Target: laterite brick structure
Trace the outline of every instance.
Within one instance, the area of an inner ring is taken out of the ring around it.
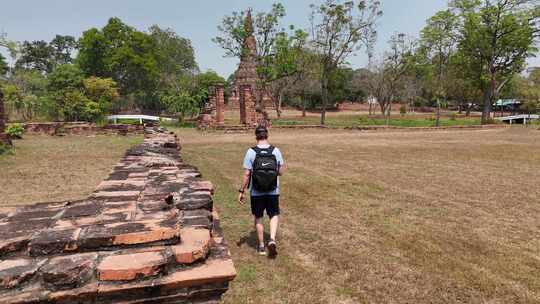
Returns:
[[[198,126],[199,129],[216,128],[214,127],[224,126],[225,123],[224,118],[225,103],[224,102],[224,85],[219,83],[212,88],[210,93],[209,100],[203,112],[199,117]]]
[[[7,304],[38,303],[165,303],[218,303],[223,293],[227,291],[229,282],[234,279],[236,272],[219,227],[219,219],[213,207],[211,182],[201,181],[198,170],[182,162],[179,153],[179,144],[175,135],[154,130],[146,134],[143,143],[129,150],[125,156],[114,168],[107,180],[103,181],[91,196],[82,201],[43,203],[20,207],[0,207],[0,303]]]

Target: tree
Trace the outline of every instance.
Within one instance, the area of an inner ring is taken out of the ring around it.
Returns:
[[[218,28],[220,34],[211,40],[225,50],[225,57],[235,57],[240,58],[243,53],[243,43],[247,36],[252,32],[256,38],[257,46],[257,54],[258,58],[265,58],[272,51],[275,41],[284,30],[280,26],[281,20],[285,15],[285,7],[280,3],[274,3],[270,12],[258,12],[255,17],[254,24],[254,28],[246,30],[245,21],[245,11],[234,12],[230,15],[225,16]]]
[[[380,2],[375,0],[361,1],[348,1],[344,2],[337,0],[325,0],[324,3],[318,6],[312,5],[312,11],[310,19],[311,23],[311,32],[312,38],[311,45],[318,55],[321,61],[322,112],[321,115],[321,124],[325,125],[325,120],[326,110],[329,100],[328,92],[329,88],[329,80],[333,71],[339,66],[345,63],[347,59],[350,55],[364,46],[369,50],[376,37],[375,27],[377,18],[383,14],[380,8]]]
[[[284,92],[298,81],[301,80],[304,66],[305,46],[307,35],[303,30],[295,30],[293,37],[284,32],[280,33],[276,38],[270,54],[260,60],[262,63],[258,68],[258,73],[262,80],[262,86],[266,92],[269,92],[274,103],[278,118],[281,117],[283,97]]]
[[[7,110],[12,114],[16,114],[19,119],[30,120],[35,117],[37,113],[41,110],[41,97],[46,94],[46,89],[47,81],[44,75],[40,72],[36,70],[16,70],[9,78],[6,84],[5,90]]]
[[[370,69],[370,73],[364,73],[364,79],[370,95],[376,98],[382,114],[386,116],[386,124],[389,124],[392,104],[395,100],[406,95],[404,84],[404,80],[410,75],[411,67],[413,63],[413,54],[415,47],[415,42],[404,34],[400,33],[393,35],[390,41],[390,50],[385,53],[381,61],[377,63],[372,63]]]
[[[77,111],[81,111],[82,106],[77,106],[81,103],[83,103],[81,95],[82,97],[84,75],[83,71],[76,65],[72,64],[65,64],[57,67],[48,75],[47,92],[47,98],[45,104],[47,108],[46,111],[50,117],[56,120],[61,118],[63,116],[66,120],[81,119],[82,115],[76,115]],[[73,93],[77,91],[77,95]]]
[[[76,39],[72,36],[68,36],[56,35],[54,39],[48,44],[52,49],[52,55],[53,65],[56,66],[74,62],[73,61],[72,53],[78,48],[78,44]]]
[[[198,66],[195,60],[194,50],[189,39],[183,38],[181,37],[171,29],[163,29],[156,25],[154,25],[148,30],[156,48],[155,52],[157,65],[160,75],[160,87],[165,88],[177,85],[179,77],[185,75],[198,73]]]
[[[23,42],[20,49],[20,56],[15,64],[16,68],[33,69],[37,70],[43,73],[47,73],[51,72],[54,67],[52,60],[54,49],[45,41],[42,40],[32,41],[33,42],[25,41]]]
[[[431,65],[434,70],[435,95],[437,100],[437,104],[436,127],[440,126],[440,116],[441,98],[446,102],[447,96],[447,88],[445,84],[448,84],[447,74],[450,57],[455,50],[458,34],[458,18],[450,9],[438,12],[427,21],[427,25],[422,29],[420,42],[422,54],[426,56]]]
[[[0,53],[0,76],[3,76],[8,72],[9,68],[9,67],[6,61],[4,56]]]
[[[83,84],[86,96],[95,103],[86,106],[87,117],[90,121],[94,121],[102,117],[104,113],[109,113],[112,111],[114,103],[119,99],[119,93],[115,82],[110,78],[100,78],[92,76],[83,80]]]
[[[453,0],[452,6],[459,14],[462,24],[459,50],[467,60],[471,70],[478,70],[478,79],[484,92],[483,101],[482,124],[489,122],[493,102],[499,93],[515,74],[521,72],[524,68],[528,57],[532,56],[537,49],[534,44],[539,31],[540,11],[533,0]]]
[[[95,76],[105,78],[111,78],[118,84],[121,95],[133,95],[140,109],[150,112],[160,112],[157,90],[160,76],[158,66],[155,40],[145,33],[139,31],[125,24],[119,18],[111,18],[102,30],[92,29],[84,32],[79,42],[79,53],[77,62],[87,76]]]

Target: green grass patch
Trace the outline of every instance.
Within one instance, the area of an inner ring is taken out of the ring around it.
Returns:
[[[345,127],[368,126],[382,126],[386,125],[386,119],[382,118],[374,118],[364,115],[344,115],[329,115],[326,119],[326,125],[330,127],[342,128]],[[405,115],[406,116],[392,117],[389,122],[389,126],[402,127],[434,127],[436,123],[435,117],[428,118],[424,117],[413,117]],[[272,120],[273,124],[278,126],[307,125],[315,125],[320,124],[320,117],[314,116],[303,117],[299,116]],[[442,117],[440,120],[440,126],[461,126],[480,125],[480,118],[456,118]]]

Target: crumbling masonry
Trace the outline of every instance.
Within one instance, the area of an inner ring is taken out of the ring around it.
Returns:
[[[5,304],[42,303],[217,303],[236,273],[219,226],[219,219],[213,207],[211,183],[200,179],[198,170],[182,162],[179,153],[179,143],[174,135],[153,130],[146,135],[143,143],[129,150],[126,155],[114,168],[110,175],[89,198],[79,201],[43,203],[21,207],[0,207],[0,302]]]

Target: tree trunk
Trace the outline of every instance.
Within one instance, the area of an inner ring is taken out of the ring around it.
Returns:
[[[483,103],[484,101],[483,107],[481,124],[483,125],[487,124],[490,120],[490,116],[492,109],[492,102],[496,88],[496,80],[494,75],[492,75],[490,84],[486,89],[484,93],[484,98]]]
[[[441,99],[437,98],[437,106],[436,117],[436,121],[435,125],[436,127],[440,127],[440,110],[441,106],[440,104],[440,100]]]
[[[390,122],[390,118],[392,106],[392,102],[390,102],[387,108],[386,119],[386,126],[389,126]],[[392,99],[393,101],[393,98]]]
[[[321,125],[325,125],[326,111],[327,106],[328,102],[328,72],[325,70],[323,70],[322,77],[322,104],[321,121]]]
[[[281,117],[282,109],[282,104],[283,94],[284,93],[280,92],[278,98],[278,100],[276,110],[278,119],[282,118]]]
[[[302,117],[306,117],[306,101],[305,94],[303,93],[301,94],[302,104]]]

